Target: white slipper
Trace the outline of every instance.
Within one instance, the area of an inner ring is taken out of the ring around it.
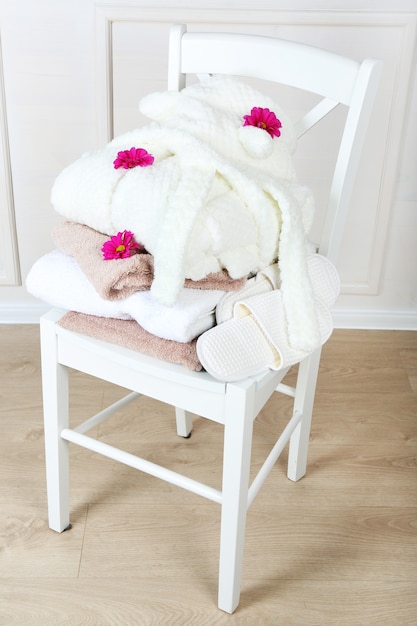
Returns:
[[[234,292],[226,292],[219,301],[216,307],[216,322],[218,325],[227,321],[233,317],[233,310],[236,303],[241,300],[279,288],[280,282],[280,275],[278,263],[274,263],[260,271],[253,277],[247,280],[246,284],[241,290]]]
[[[197,340],[197,355],[204,369],[216,379],[224,381],[235,381],[261,372],[268,369],[268,364],[276,359],[274,348],[264,336],[250,315],[239,320],[231,319],[203,333]]]
[[[274,290],[279,289],[280,285],[280,275],[278,263],[275,263],[258,272],[256,276],[248,280],[245,286],[240,290],[236,292],[228,292],[221,298],[216,307],[216,323],[221,324],[233,317],[233,309],[235,304],[240,301],[259,294]],[[329,309],[333,307],[340,292],[340,279],[337,270],[331,261],[324,256],[319,254],[311,254],[307,256],[307,269],[311,282],[315,299],[323,302]]]
[[[208,373],[217,379],[230,382],[257,374],[267,369],[282,370],[301,361],[311,353],[294,349],[289,345],[281,290],[275,290],[254,296],[236,304],[234,308],[234,318],[209,330],[200,336],[197,341],[197,353],[201,363]],[[322,345],[330,337],[333,327],[330,311],[319,299],[316,306]]]

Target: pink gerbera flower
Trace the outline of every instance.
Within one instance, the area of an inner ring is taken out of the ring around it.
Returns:
[[[118,151],[117,157],[113,163],[115,169],[121,168],[128,169],[133,168],[137,166],[144,167],[148,166],[153,164],[154,160],[153,155],[149,154],[145,149],[132,147],[130,150]]]
[[[125,230],[112,237],[102,245],[102,251],[104,260],[127,258],[134,254],[142,253],[146,252],[143,246],[135,241],[133,233],[129,231]]]
[[[279,129],[283,126],[280,121],[276,116],[269,108],[253,107],[250,115],[244,115],[243,118],[245,121],[243,126],[254,126],[263,129],[268,132],[271,137],[279,137],[281,133]]]

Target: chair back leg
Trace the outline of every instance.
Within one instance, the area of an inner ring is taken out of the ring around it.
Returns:
[[[178,407],[175,407],[176,422],[177,432],[178,436],[181,436],[187,438],[191,435],[193,425],[192,420],[192,414]]]
[[[294,404],[294,412],[299,411],[303,417],[291,436],[290,440],[287,473],[288,478],[293,481],[297,481],[305,475],[307,466],[307,459],[312,417],[318,373],[319,369],[321,352],[321,347],[300,363],[298,373]]]

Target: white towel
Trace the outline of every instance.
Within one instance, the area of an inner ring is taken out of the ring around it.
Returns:
[[[156,302],[149,291],[136,292],[124,300],[112,301],[101,298],[80,268],[75,259],[59,250],[54,250],[37,260],[31,269],[26,280],[26,287],[29,293],[53,306],[91,315],[126,320],[136,320],[146,331],[161,338],[187,343],[213,326],[215,322],[215,307],[225,292],[217,290],[182,289],[174,307],[167,307]]]

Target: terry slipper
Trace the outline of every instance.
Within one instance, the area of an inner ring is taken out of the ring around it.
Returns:
[[[233,310],[236,303],[244,299],[263,293],[278,289],[280,286],[280,275],[278,263],[275,263],[258,272],[256,276],[250,278],[242,289],[236,292],[226,292],[219,302],[216,307],[216,322],[218,325],[230,320],[233,316]],[[328,258],[317,253],[307,256],[307,269],[311,282],[314,295],[316,300],[320,300],[329,309],[333,307],[340,292],[340,278],[336,268]]]
[[[197,356],[207,372],[217,379],[230,382],[258,374],[267,369],[282,370],[295,364],[307,357],[310,353],[292,348],[288,341],[282,295],[280,290],[273,291],[258,295],[236,304],[234,311],[235,318],[214,327],[200,336],[197,341]],[[333,327],[330,311],[322,302],[316,301],[316,309],[322,345],[330,337]]]
[[[216,322],[218,325],[230,320],[233,316],[233,310],[236,303],[242,300],[256,295],[274,290],[279,288],[280,280],[280,275],[278,263],[274,263],[260,271],[253,277],[247,280],[246,284],[241,290],[234,292],[226,292],[216,306]]]

